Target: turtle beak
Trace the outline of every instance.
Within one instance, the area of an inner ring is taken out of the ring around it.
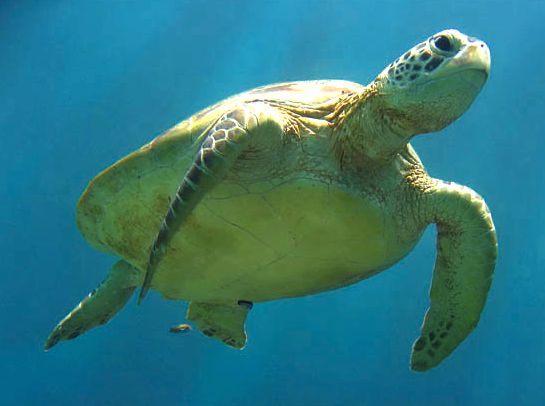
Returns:
[[[488,78],[490,72],[491,58],[489,49],[485,42],[472,38],[468,38],[469,45],[458,55],[451,61],[451,64],[461,70],[476,70],[484,73],[486,78]]]
[[[489,48],[484,42],[473,38],[467,37],[467,45],[444,66],[443,70],[435,76],[438,78],[454,75],[467,84],[479,91],[485,83],[490,73],[491,60]]]

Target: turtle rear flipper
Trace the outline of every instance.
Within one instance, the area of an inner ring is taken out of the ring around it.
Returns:
[[[106,323],[123,307],[132,295],[138,283],[139,276],[140,272],[125,261],[118,261],[112,268],[110,273],[106,279],[92,292],[86,297],[62,320],[58,324],[45,342],[44,347],[46,351],[50,349],[60,341],[73,339],[92,328]]]
[[[227,345],[237,349],[243,349],[246,343],[247,338],[244,326],[247,315],[252,306],[252,302],[240,301],[238,304],[217,304],[197,302],[191,302],[187,314],[187,319],[193,321],[201,332],[210,337],[221,341]]]

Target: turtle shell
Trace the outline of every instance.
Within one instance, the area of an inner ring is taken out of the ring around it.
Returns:
[[[395,262],[412,248],[412,242],[392,249],[389,243],[395,233],[394,227],[388,225],[383,207],[371,196],[345,186],[333,166],[326,162],[318,162],[322,176],[311,176],[303,169],[290,169],[280,173],[267,170],[271,163],[261,159],[245,161],[249,173],[261,173],[251,181],[238,175],[236,166],[227,179],[210,191],[187,219],[181,231],[174,236],[154,276],[151,287],[171,299],[214,301],[237,300],[261,301],[308,294],[347,285],[381,270]],[[348,93],[361,92],[364,86],[344,81],[313,81],[276,84],[255,89],[227,99],[192,116],[105,170],[92,180],[80,199],[77,208],[77,224],[86,240],[97,248],[123,258],[140,270],[145,270],[151,245],[159,229],[172,197],[199,147],[202,134],[222,115],[238,104],[261,100],[267,102],[306,106],[313,106],[336,100]],[[298,145],[286,146],[285,155],[295,163],[311,159]],[[305,148],[312,152],[312,160],[324,153],[325,143],[309,141]]]

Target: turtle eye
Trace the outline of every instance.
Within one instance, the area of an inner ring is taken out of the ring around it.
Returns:
[[[452,54],[456,52],[456,46],[452,39],[448,35],[441,34],[432,38],[430,42],[435,50],[444,55],[448,55]]]
[[[434,39],[434,43],[437,48],[442,51],[448,52],[452,50],[453,46],[450,40],[447,36],[441,35],[435,38]]]

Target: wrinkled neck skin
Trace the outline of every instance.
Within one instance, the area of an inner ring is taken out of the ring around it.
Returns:
[[[343,120],[342,125],[336,126],[333,136],[334,150],[342,168],[350,168],[362,170],[377,169],[391,162],[406,146],[410,140],[416,133],[408,116],[388,106],[386,96],[381,94],[375,82],[367,88],[360,101],[353,107]]]

